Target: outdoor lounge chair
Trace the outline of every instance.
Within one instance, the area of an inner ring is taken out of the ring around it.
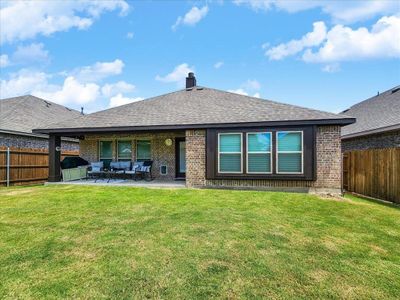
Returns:
[[[136,168],[135,172],[135,176],[134,178],[135,180],[142,179],[149,181],[153,180],[151,173],[151,169],[153,164],[153,161],[144,161],[142,166],[138,168]]]
[[[125,171],[125,174],[131,175],[134,178],[132,179],[136,179],[136,174],[137,176],[136,170],[141,168],[143,166],[143,162],[135,161],[132,165],[132,166],[131,170]]]
[[[110,169],[118,174],[123,174],[127,171],[131,170],[131,161],[120,161],[118,162],[111,162],[110,165]]]
[[[95,182],[103,175],[104,171],[103,172],[104,167],[104,163],[101,161],[99,162],[92,162],[88,168],[87,171],[88,178],[95,179]]]

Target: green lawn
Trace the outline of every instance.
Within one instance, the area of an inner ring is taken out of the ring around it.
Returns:
[[[201,299],[216,298],[353,298],[390,299],[400,296],[400,208],[393,207],[351,197],[341,201],[302,194],[263,192],[182,189],[178,190],[113,187],[42,186],[20,188],[0,189],[0,298],[106,298],[120,299],[127,298]]]

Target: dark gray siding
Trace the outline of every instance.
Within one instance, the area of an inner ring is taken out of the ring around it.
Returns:
[[[20,148],[44,149],[48,149],[48,139],[44,138],[35,137],[9,134],[5,133],[0,133],[0,146]],[[79,144],[72,142],[68,142],[62,141],[62,149],[70,151],[75,150],[79,150]]]
[[[355,150],[377,149],[388,148],[400,147],[400,129],[399,131],[395,131],[365,136],[342,140],[342,152],[346,151]]]

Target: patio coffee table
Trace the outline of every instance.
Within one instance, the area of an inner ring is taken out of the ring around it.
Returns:
[[[93,179],[95,179],[95,183],[100,179],[107,179],[107,183],[109,182],[112,177],[113,174],[116,174],[116,172],[107,170],[102,170],[104,171],[92,172],[90,173],[88,177],[88,178]]]

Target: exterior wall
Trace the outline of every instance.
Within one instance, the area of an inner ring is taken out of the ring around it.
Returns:
[[[48,139],[44,138],[29,136],[9,134],[5,133],[0,133],[0,146],[19,148],[43,149],[48,149]],[[61,146],[63,150],[72,151],[79,150],[79,143],[75,142],[62,141]]]
[[[356,150],[378,149],[389,148],[395,148],[400,147],[400,130],[396,131],[364,136],[362,137],[358,137],[350,139],[342,140],[342,150],[343,152],[347,151]]]
[[[187,130],[186,133],[186,185],[189,187],[202,187],[206,185],[206,142],[205,137],[206,133],[205,130]]]
[[[312,192],[335,194],[341,194],[341,153],[340,126],[319,126],[317,130],[316,141],[317,173],[315,181],[287,180],[208,180],[205,178],[206,158],[206,139],[204,130],[190,130],[186,131],[186,152],[187,166],[186,183],[188,187],[228,188],[249,189],[284,190],[289,191]]]
[[[153,161],[152,172],[152,176],[159,180],[175,180],[175,137],[185,137],[184,132],[164,132],[162,133],[149,133],[115,134],[109,134],[99,135],[91,134],[85,135],[85,139],[80,141],[80,156],[91,163],[99,160],[99,141],[104,140],[109,140],[113,141],[113,160],[117,161],[117,140],[128,140],[132,141],[132,161],[136,161],[136,140],[151,140],[151,156]],[[160,166],[167,165],[168,175],[160,175]],[[170,138],[173,140],[173,144],[170,146],[165,145],[165,139]]]

